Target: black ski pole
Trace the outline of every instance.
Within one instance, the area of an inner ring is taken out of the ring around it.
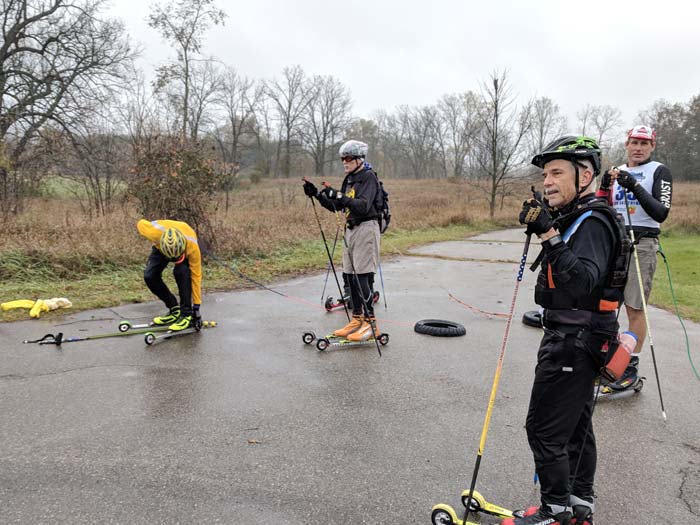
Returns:
[[[324,303],[325,292],[331,268],[330,264],[328,264],[321,297],[321,303]],[[334,256],[338,238],[339,232],[339,226],[337,226],[333,244],[333,248],[331,251],[331,256]]]
[[[624,187],[624,199],[631,241],[634,248],[634,257],[640,293],[642,301],[643,310],[647,331],[657,385],[661,407],[662,417],[665,421],[667,419],[663,399],[659,375],[655,354],[652,334],[649,319],[643,283],[636,246],[636,242],[634,232],[632,228],[632,224],[627,195],[627,191]]]
[[[384,284],[381,263],[379,260],[378,266],[380,278],[381,288],[382,286],[382,294],[384,302],[385,310],[387,309],[387,305],[386,294]]]
[[[313,197],[309,197],[312,203],[312,207],[319,227],[324,245],[338,289],[341,298],[343,297],[343,293],[339,282],[333,261],[333,258],[330,252],[317,210],[315,204]],[[344,309],[349,323],[350,320],[350,315],[346,304],[343,303]],[[303,179],[305,182],[306,180],[304,177]]]
[[[466,501],[471,502],[474,492],[487,435],[501,373],[514,312],[517,297],[520,284],[522,280],[531,238],[531,234],[527,234],[527,236],[522,254],[515,286],[504,335],[495,372],[490,395],[486,414],[481,434],[480,442],[475,465],[470,486],[469,495]],[[463,523],[467,523],[470,509],[470,505],[466,505]]]

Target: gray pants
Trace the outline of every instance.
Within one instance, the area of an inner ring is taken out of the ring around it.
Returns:
[[[380,235],[379,226],[377,221],[372,220],[361,223],[352,229],[347,228],[345,231],[345,242],[347,246],[344,250],[343,255],[343,273],[350,274],[363,274],[376,273],[379,262]]]

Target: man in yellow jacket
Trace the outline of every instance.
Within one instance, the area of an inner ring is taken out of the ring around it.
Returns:
[[[144,272],[144,279],[149,289],[164,302],[169,311],[165,315],[153,318],[154,325],[167,325],[170,330],[179,331],[190,327],[201,328],[201,316],[200,312],[202,271],[201,266],[201,255],[195,231],[185,222],[169,220],[159,220],[149,221],[142,218],[137,224],[137,229],[141,235],[154,244]],[[170,262],[174,263],[173,275],[177,284],[180,298],[180,305],[162,279],[162,273]]]

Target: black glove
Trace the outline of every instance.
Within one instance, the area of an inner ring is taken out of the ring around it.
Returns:
[[[198,331],[201,330],[203,323],[200,311],[200,305],[196,304],[194,305],[193,306],[193,324],[194,328]]]
[[[305,181],[303,186],[304,192],[308,197],[317,197],[318,193],[318,190],[316,186],[312,183],[308,181]]]
[[[523,206],[519,216],[519,222],[527,227],[526,234],[533,234],[540,235],[549,231],[554,225],[552,217],[550,213],[542,202],[534,198],[523,201]]]
[[[617,181],[620,186],[628,190],[632,190],[637,184],[637,180],[628,172],[623,170],[620,170],[617,177]]]
[[[609,191],[611,189],[612,183],[612,177],[609,170],[603,174],[603,175],[601,180],[600,189],[605,191]]]

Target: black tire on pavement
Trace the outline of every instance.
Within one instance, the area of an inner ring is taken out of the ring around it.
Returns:
[[[446,320],[430,319],[425,319],[417,322],[414,327],[415,332],[431,336],[446,337],[456,337],[466,335],[466,330],[464,326],[458,323]]]
[[[531,311],[528,311],[523,314],[522,321],[524,325],[540,328],[542,327],[541,320],[541,314],[539,310],[535,310]]]

